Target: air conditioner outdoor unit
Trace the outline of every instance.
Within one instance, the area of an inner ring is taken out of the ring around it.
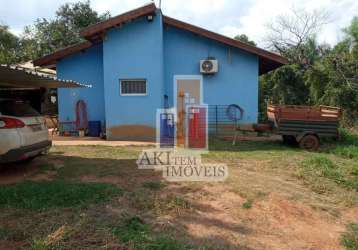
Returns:
[[[213,74],[218,72],[218,60],[212,59],[208,59],[204,60],[200,60],[200,73],[205,74]]]

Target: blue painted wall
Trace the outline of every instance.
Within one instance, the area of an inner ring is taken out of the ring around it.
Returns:
[[[67,121],[74,121],[76,117],[75,110],[76,102],[81,99],[85,101],[87,105],[88,119],[90,121],[99,121],[104,122],[105,120],[104,98],[103,77],[103,66],[102,45],[100,44],[84,51],[70,56],[63,59],[56,64],[58,78],[63,79],[74,80],[83,83],[91,84],[93,88],[76,88],[64,89],[62,88],[58,89],[59,120],[62,122]]]
[[[143,125],[155,127],[156,109],[162,107],[164,88],[163,79],[164,75],[163,68],[163,32],[162,17],[159,11],[151,23],[144,17],[124,25],[120,28],[114,28],[107,32],[105,40],[103,44],[104,70],[105,96],[107,124],[107,128],[120,125]],[[119,79],[134,79],[143,78],[147,80],[147,96],[121,96]]]
[[[243,122],[257,122],[258,108],[258,57],[238,49],[231,48],[231,56],[229,56],[229,47],[217,42],[195,35],[192,33],[167,26],[164,30],[164,54],[165,76],[165,91],[169,97],[171,105],[173,105],[173,83],[174,75],[196,75],[200,74],[199,61],[208,57],[215,57],[219,63],[219,72],[213,75],[204,75],[203,80],[204,104],[217,105],[238,104],[245,110]]]
[[[163,96],[167,93],[171,105],[173,105],[173,85],[174,75],[199,75],[199,61],[208,57],[215,57],[219,62],[219,70],[217,74],[203,77],[204,103],[211,105],[220,104],[224,105],[233,104],[239,104],[245,111],[244,122],[256,122],[258,107],[258,57],[238,49],[231,48],[220,43],[171,27],[163,27],[161,12],[157,12],[157,14],[152,22],[148,22],[145,17],[138,19],[119,28],[113,28],[107,32],[103,43],[86,50],[65,58],[57,63],[57,73],[59,78],[75,80],[93,85],[92,89],[59,89],[59,111],[60,121],[75,120],[75,104],[77,100],[83,99],[87,102],[88,108],[89,120],[100,120],[106,123],[107,129],[124,125],[142,125],[155,128],[156,109],[163,107]],[[147,79],[147,96],[120,96],[120,79],[137,79],[142,78]],[[113,140],[109,131],[108,137]]]

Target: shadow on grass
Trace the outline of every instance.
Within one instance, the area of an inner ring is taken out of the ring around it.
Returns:
[[[127,159],[95,158],[75,156],[68,156],[61,152],[52,152],[47,155],[39,157],[30,162],[23,162],[4,165],[0,166],[0,184],[12,184],[30,180],[41,181],[58,180],[92,182],[106,182],[130,188],[138,185],[142,185],[145,180],[158,180],[162,179],[160,172],[155,172],[152,170],[138,170],[136,159]],[[134,179],[142,181],[139,183],[134,181]],[[97,150],[94,147],[93,151]]]
[[[302,150],[296,145],[291,145],[283,143],[282,140],[276,139],[278,140],[241,140],[236,142],[236,145],[232,145],[232,141],[223,139],[214,138],[209,140],[209,151],[217,151],[238,152],[242,152],[265,151],[293,151],[291,150],[297,151]]]
[[[8,185],[0,187],[0,207],[9,208],[15,208],[35,210],[45,210],[53,208],[67,208],[80,207],[78,208],[86,207],[91,204],[96,204],[108,202],[114,197],[121,194],[121,190],[119,188],[112,185],[101,183],[84,183],[60,181],[55,181],[35,182],[31,181],[27,181],[12,185]]]
[[[108,242],[115,239],[108,236],[112,231],[113,225],[120,225],[132,214],[136,214],[141,217],[145,217],[149,214],[152,219],[148,223],[151,227],[161,222],[161,216],[176,210],[183,210],[187,216],[187,220],[181,220],[181,214],[177,216],[169,230],[163,229],[158,232],[151,232],[152,237],[164,238],[159,241],[154,241],[156,245],[149,244],[148,249],[169,249],[164,247],[179,244],[177,249],[251,249],[245,246],[241,246],[220,235],[223,230],[236,234],[246,235],[250,233],[250,229],[243,225],[222,221],[216,218],[204,218],[198,215],[196,211],[208,211],[214,208],[209,205],[205,206],[198,201],[191,200],[189,205],[184,198],[185,192],[176,193],[170,188],[170,184],[162,186],[154,183],[163,181],[161,172],[156,172],[152,170],[141,170],[137,168],[136,160],[131,157],[117,159],[115,154],[110,158],[70,156],[65,154],[76,154],[76,152],[69,152],[62,148],[45,156],[40,157],[27,164],[14,164],[1,168],[0,174],[14,181],[11,185],[1,185],[0,202],[7,210],[15,208],[22,212],[13,217],[14,212],[10,212],[8,218],[4,213],[0,219],[0,226],[13,231],[20,230],[24,241],[24,246],[33,239],[44,239],[56,230],[57,226],[66,225],[74,228],[76,224],[80,229],[70,231],[60,246],[66,249],[80,248],[91,242],[91,247],[98,248],[105,246]],[[189,231],[187,226],[188,222],[197,224],[207,228],[215,228],[215,235],[201,237]],[[123,197],[135,197],[127,202],[119,201],[116,195],[106,195],[108,190],[112,190],[112,185],[116,186],[123,190]],[[132,204],[137,193],[146,194],[138,198],[147,199],[153,206],[146,207],[147,203],[139,204]],[[120,215],[114,214],[108,210],[108,206],[112,206],[123,211]],[[80,212],[75,209],[77,203],[84,203],[91,206],[80,207]],[[46,212],[36,212],[36,208],[46,206]],[[161,214],[154,213],[157,204],[161,206]],[[112,244],[127,244],[120,239]],[[35,208],[32,213],[23,212],[29,208]],[[9,228],[9,220],[17,221]],[[94,157],[97,153],[96,148],[92,148]],[[159,203],[153,203],[154,199],[159,199]],[[149,193],[144,193],[142,189],[146,189]],[[78,216],[83,213],[88,217]],[[104,185],[98,183],[110,184],[110,186]],[[37,178],[44,175],[44,179]],[[189,206],[194,210],[187,210]],[[168,238],[176,241],[167,240]]]
[[[293,144],[284,143],[279,137],[275,137],[275,139],[271,139],[260,137],[249,137],[244,140],[237,140],[236,145],[232,145],[232,140],[227,139],[211,138],[209,141],[209,150],[212,151],[240,152],[268,151],[274,152],[299,151],[305,151],[300,149],[297,143]],[[358,159],[358,135],[351,132],[346,129],[339,129],[340,139],[338,140],[323,138],[321,140],[321,144],[320,148],[316,153],[330,153],[341,156],[345,158],[354,159]]]

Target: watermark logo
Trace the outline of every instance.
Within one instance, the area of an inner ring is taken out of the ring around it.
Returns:
[[[166,149],[152,149],[144,150],[140,155],[137,161],[137,164],[140,169],[152,169],[163,172],[163,176],[166,180],[175,182],[182,181],[209,181],[216,182],[225,181],[228,176],[228,168],[225,164],[217,163],[202,163],[201,155],[187,150],[179,150],[181,151]]]
[[[173,108],[169,108],[169,103],[168,96],[164,96],[165,102],[164,109],[158,109],[156,115],[156,148],[143,151],[138,157],[137,164],[140,169],[155,169],[163,172],[163,177],[169,181],[224,181],[228,175],[228,169],[225,164],[217,163],[206,164],[202,162],[201,154],[208,153],[209,149],[208,144],[208,105],[203,104],[202,91],[202,78],[196,78],[192,76],[179,77],[174,88]]]

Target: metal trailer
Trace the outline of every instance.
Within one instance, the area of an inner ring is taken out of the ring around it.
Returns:
[[[290,143],[297,142],[301,148],[308,150],[317,150],[320,145],[320,139],[325,138],[333,138],[338,139],[339,135],[338,129],[339,125],[339,119],[341,115],[341,110],[335,107],[325,106],[314,107],[310,106],[282,105],[269,105],[267,109],[268,120],[272,123],[272,132],[281,135],[284,141]]]

